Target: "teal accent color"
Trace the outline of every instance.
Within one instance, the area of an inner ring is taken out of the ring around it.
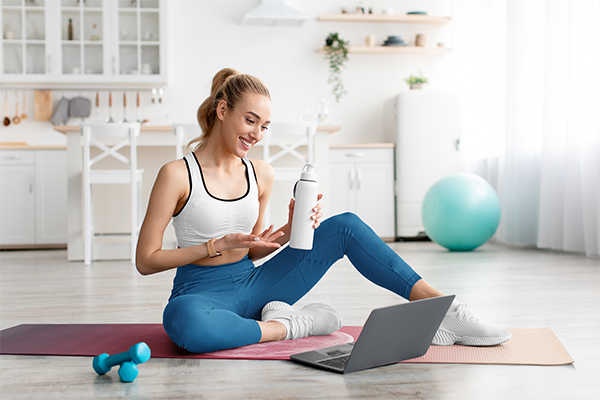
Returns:
[[[427,192],[423,201],[421,210],[422,222],[427,234],[431,240],[452,251],[470,251],[484,244],[493,236],[497,229],[500,221],[501,209],[498,197],[492,186],[480,176],[470,173],[460,173],[445,177],[436,182]]]

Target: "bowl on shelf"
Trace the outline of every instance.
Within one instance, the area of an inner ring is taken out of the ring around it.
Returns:
[[[384,41],[383,46],[405,46],[408,44],[400,37],[402,36],[388,36],[388,38]]]

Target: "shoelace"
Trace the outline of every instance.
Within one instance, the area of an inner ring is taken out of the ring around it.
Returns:
[[[459,304],[456,308],[457,316],[463,319],[466,319],[478,321],[479,319],[478,317],[474,315],[472,311],[467,307],[467,304],[463,303],[459,303]]]
[[[292,339],[302,338],[309,336],[312,331],[313,322],[313,318],[309,316],[295,315],[290,318],[290,329],[293,334]]]

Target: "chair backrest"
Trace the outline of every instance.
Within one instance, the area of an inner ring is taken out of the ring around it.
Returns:
[[[200,136],[202,132],[198,124],[191,124],[175,123],[173,125],[173,129],[176,139],[176,158],[179,159],[184,156],[183,146],[187,147],[186,148],[186,155],[188,150],[188,143],[193,139]]]
[[[269,126],[263,139],[263,158],[266,162],[271,163],[280,158],[288,154],[298,159],[304,163],[314,163],[314,137],[316,130],[316,122],[300,122],[296,123],[278,122],[272,122]],[[300,146],[307,146],[306,156],[297,150]],[[280,150],[271,155],[271,146],[277,146]]]
[[[137,137],[140,135],[141,123],[81,123],[80,130],[83,138],[84,164],[84,171],[91,171],[91,167],[99,161],[108,157],[112,157],[128,165],[133,173],[137,167]],[[110,145],[96,138],[123,138],[116,145]],[[130,157],[128,158],[117,151],[126,146],[130,146]],[[93,147],[97,148],[102,152],[92,158],[91,151]]]

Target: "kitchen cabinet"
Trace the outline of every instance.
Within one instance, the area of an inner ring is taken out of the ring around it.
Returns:
[[[4,28],[0,50],[1,69],[0,76],[5,82],[25,82],[99,84],[126,83],[130,86],[137,84],[166,84],[165,12],[166,2],[161,0],[1,0],[2,4],[0,8]]]
[[[362,14],[355,13],[349,14],[325,14],[317,16],[317,21],[328,22],[372,23],[411,23],[441,25],[446,24],[450,21],[450,17],[441,17],[415,14],[409,15]],[[348,46],[349,53],[366,54],[404,54],[427,55],[445,55],[451,51],[445,48],[435,47],[401,46],[374,46],[370,47],[364,46]],[[318,51],[323,54],[325,49],[321,48]]]
[[[387,239],[395,239],[394,174],[394,149],[393,144],[377,144],[371,145],[363,144],[361,145],[331,146],[329,174],[330,184],[329,190],[330,196],[329,206],[332,215],[349,211],[353,212],[363,219],[380,237]]]
[[[21,246],[30,247],[67,244],[67,197],[66,150],[0,150],[0,246],[16,247]]]
[[[2,44],[0,50],[1,71],[0,76],[4,82],[17,81],[23,81],[40,82],[52,80],[51,57],[51,14],[48,9],[47,1],[11,0],[1,0],[0,12],[2,17],[3,28],[2,35]]]
[[[35,222],[34,215],[35,211],[34,192],[34,153],[30,151],[0,151],[0,245],[7,245],[22,244],[27,245],[35,243]]]

